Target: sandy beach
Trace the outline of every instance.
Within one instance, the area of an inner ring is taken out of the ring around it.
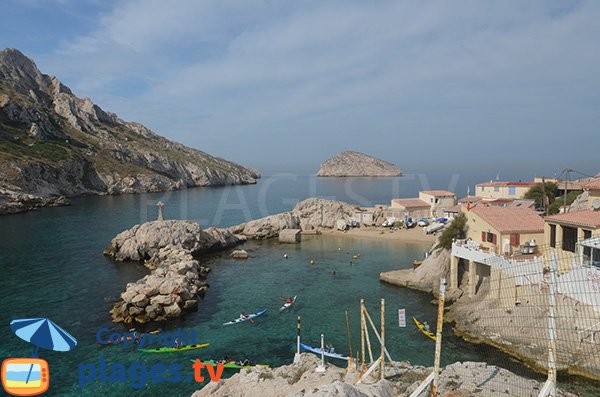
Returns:
[[[406,242],[429,243],[433,244],[436,240],[436,235],[427,235],[422,228],[418,227],[411,229],[407,229],[393,230],[388,228],[378,227],[363,227],[357,228],[353,228],[346,231],[340,231],[333,229],[326,229],[321,231],[325,235],[345,236],[353,238],[361,238],[380,239]]]

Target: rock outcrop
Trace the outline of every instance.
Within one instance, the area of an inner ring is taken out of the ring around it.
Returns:
[[[196,309],[198,302],[208,288],[205,279],[210,269],[201,265],[197,259],[200,254],[211,251],[224,249],[238,244],[241,240],[228,231],[214,228],[202,230],[198,224],[187,221],[170,220],[149,222],[136,226],[117,235],[105,250],[104,254],[120,261],[142,261],[152,272],[140,280],[128,284],[119,301],[113,306],[111,313],[114,322],[143,323],[179,317],[186,311]]]
[[[340,201],[311,198],[303,201],[297,204],[292,211],[277,214],[254,220],[235,226],[228,228],[232,233],[244,235],[250,238],[257,239],[264,239],[277,237],[282,230],[287,229],[299,229],[303,231],[309,231],[321,228],[334,228],[337,220],[341,219],[350,222],[353,218],[356,207]]]
[[[352,151],[345,151],[322,163],[317,175],[323,177],[381,177],[402,176],[403,174],[401,170],[391,163],[384,161],[363,153]]]
[[[303,396],[374,397],[409,396],[426,377],[431,373],[432,369],[419,366],[413,366],[406,362],[386,363],[385,380],[370,379],[366,382],[358,385],[353,384],[358,374],[329,364],[325,373],[316,373],[315,369],[319,363],[319,359],[314,355],[302,354],[300,363],[296,365],[288,365],[275,368],[256,367],[243,370],[229,378],[214,383],[210,382],[202,389],[194,393],[192,397],[213,396],[217,397],[242,396],[278,397],[283,396]],[[440,396],[451,397],[508,396],[537,397],[542,387],[540,382],[518,376],[505,369],[479,362],[460,362],[444,367],[440,373],[439,388]],[[556,396],[571,397],[576,396],[559,389]],[[426,389],[421,395],[430,395],[430,390]]]
[[[419,267],[413,270],[412,268],[384,272],[380,274],[380,280],[391,284],[427,292],[435,292],[439,291],[439,282],[440,278],[445,278],[449,279],[450,261],[450,251],[438,248],[433,251],[422,263]]]
[[[103,110],[87,98],[83,99],[77,97],[57,79],[41,73],[33,61],[14,48],[0,51],[0,214],[24,211],[47,205],[58,205],[65,201],[60,196],[70,197],[85,194],[114,194],[165,191],[195,186],[243,184],[256,183],[258,172],[163,138],[139,123],[124,121],[114,114]]]

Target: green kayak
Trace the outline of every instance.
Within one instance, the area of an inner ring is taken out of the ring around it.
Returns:
[[[224,364],[224,368],[233,369],[251,368],[252,367],[259,366],[268,368],[270,366],[267,364],[262,364],[240,365],[238,364],[234,361],[230,361]],[[211,365],[215,366],[218,365],[218,362],[214,360],[202,360],[201,362],[206,365]],[[197,360],[190,360],[191,362],[195,362]]]
[[[206,344],[190,345],[183,346],[179,348],[169,347],[163,347],[151,349],[139,349],[137,350],[146,353],[164,353],[179,352],[183,351],[192,350],[208,347],[209,345],[207,342]]]

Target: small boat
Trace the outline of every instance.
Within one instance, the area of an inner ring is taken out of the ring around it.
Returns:
[[[320,348],[314,348],[310,346],[300,343],[300,347],[305,350],[309,351],[318,355],[322,355],[322,349]],[[350,358],[348,357],[338,353],[334,353],[325,351],[323,354],[328,357],[344,360],[348,360]]]
[[[241,361],[229,361],[223,364],[224,368],[231,369],[238,369],[256,367],[262,367],[267,368],[270,366],[267,364],[253,364],[243,365],[237,364]],[[201,360],[202,364],[216,366],[221,363],[215,360]],[[189,361],[193,362],[196,362],[195,358],[194,359]]]
[[[428,227],[425,229],[426,233],[427,234],[431,234],[444,228],[445,225],[442,223],[436,223],[432,224]]]
[[[138,351],[146,353],[168,353],[184,351],[199,349],[208,347],[210,345],[207,343],[205,344],[200,344],[188,345],[177,348],[173,347],[160,347],[152,349],[138,349]]]
[[[297,296],[294,296],[292,300],[292,302],[288,302],[284,303],[284,304],[280,309],[280,311],[283,311],[289,308],[295,303]]]
[[[418,321],[415,317],[412,317],[419,330],[424,334],[431,339],[435,341],[436,340],[436,336],[435,335],[431,330],[427,331],[424,331],[423,327],[424,327],[422,323]]]
[[[223,325],[229,325],[238,324],[243,322],[248,321],[263,314],[268,311],[265,309],[261,311],[256,313],[250,314],[245,317],[240,317],[234,320],[229,322],[223,323]]]

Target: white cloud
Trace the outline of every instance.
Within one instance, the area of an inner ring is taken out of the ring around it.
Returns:
[[[66,42],[57,50],[52,68],[80,94],[91,97],[109,110],[144,123],[183,142],[241,160],[271,156],[286,160],[285,143],[294,142],[299,151],[310,151],[310,161],[318,161],[323,154],[343,149],[340,144],[359,142],[384,157],[394,155],[401,147],[421,147],[425,137],[431,142],[442,142],[450,133],[506,149],[516,139],[535,140],[548,133],[555,134],[571,125],[573,137],[588,137],[597,130],[600,54],[595,50],[600,34],[600,4],[592,2],[416,2],[322,2],[280,3],[272,1],[212,2],[137,0],[117,3],[110,13],[101,16],[94,32]],[[137,82],[144,89],[132,89],[129,85]],[[494,136],[505,136],[503,142],[495,142]],[[325,142],[315,150],[315,141]]]

